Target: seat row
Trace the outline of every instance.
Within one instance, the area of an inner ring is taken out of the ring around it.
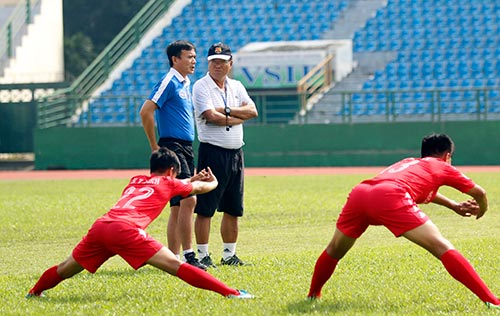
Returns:
[[[336,114],[342,116],[348,115],[359,116],[388,115],[407,115],[411,116],[420,115],[431,115],[446,114],[466,115],[484,113],[500,113],[500,101],[492,101],[487,104],[479,104],[473,101],[465,102],[453,101],[455,102],[442,102],[438,105],[428,102],[403,102],[390,106],[386,103],[356,103],[351,106],[343,108]]]

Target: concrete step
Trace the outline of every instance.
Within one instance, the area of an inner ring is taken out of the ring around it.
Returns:
[[[356,30],[363,27],[368,19],[374,17],[377,10],[387,5],[387,0],[352,0],[348,8],[346,8],[338,20],[334,24],[331,30],[323,34],[323,38],[328,39],[352,39]]]

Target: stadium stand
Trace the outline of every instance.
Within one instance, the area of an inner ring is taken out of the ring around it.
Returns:
[[[474,101],[478,98],[491,100],[487,111],[498,112],[498,90],[487,95],[482,89],[498,87],[500,71],[499,59],[500,55],[499,42],[500,2],[492,0],[467,1],[463,0],[389,0],[386,7],[377,11],[374,18],[369,20],[364,28],[357,31],[354,36],[354,52],[397,51],[397,58],[389,63],[384,69],[375,72],[372,79],[364,83],[362,90],[368,92],[364,99],[371,99],[381,91],[407,89],[445,89],[434,94],[423,94],[419,92],[412,92],[402,98],[398,111],[407,114],[429,114],[436,98],[443,101],[441,114],[471,114],[481,112],[485,108],[478,108]],[[473,93],[460,93],[452,90],[468,88],[478,89]],[[411,101],[414,106],[409,106],[405,101]],[[384,104],[385,100],[379,100]]]
[[[392,58],[374,71],[371,77],[360,82],[358,93],[350,94],[349,104],[336,101],[332,106],[327,95],[313,107],[310,117],[321,116],[320,122],[332,121],[349,115],[371,121],[391,115],[409,119],[428,119],[436,115],[447,115],[455,119],[470,119],[484,113],[500,113],[499,87],[500,83],[500,2],[493,0],[388,0],[384,6],[375,10],[370,18],[352,34],[354,54],[391,54]],[[88,111],[80,115],[80,122],[89,122],[103,124],[124,124],[128,122],[139,122],[138,108],[154,84],[158,81],[168,68],[164,49],[170,41],[181,38],[190,39],[198,48],[198,56],[206,56],[207,43],[222,41],[227,43],[236,51],[248,43],[258,41],[308,40],[331,38],[341,30],[337,23],[346,12],[361,0],[302,1],[298,0],[284,1],[257,0],[249,2],[235,1],[216,2],[205,0],[194,0],[183,9],[162,32],[107,89],[101,92],[98,98],[90,101]],[[204,57],[200,57],[192,80],[198,79],[206,73],[207,65]],[[333,112],[331,120],[323,119],[328,111]],[[339,93],[334,88],[331,93]]]
[[[165,49],[169,42],[178,39],[188,39],[198,47],[198,57],[195,74],[191,77],[192,81],[202,77],[207,72],[206,53],[210,42],[224,41],[236,52],[242,47],[250,42],[263,41],[306,40],[320,39],[321,34],[330,29],[335,20],[348,5],[349,0],[324,1],[320,0],[303,1],[299,0],[283,1],[260,0],[245,2],[233,0],[218,2],[206,0],[194,0],[182,10],[180,14],[174,18],[171,24],[163,29],[161,35],[154,39],[150,45],[144,49],[139,57],[135,59],[131,67],[123,71],[120,77],[115,80],[110,88],[102,92],[99,97],[89,103],[88,111],[80,116],[80,123],[90,122],[101,124],[121,124],[128,115],[132,122],[141,122],[137,110],[153,86],[168,69],[168,61],[166,60]],[[112,103],[117,111],[111,111]]]

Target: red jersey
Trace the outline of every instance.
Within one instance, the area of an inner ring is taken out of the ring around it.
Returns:
[[[385,181],[392,181],[405,188],[417,204],[428,203],[434,199],[440,186],[444,185],[452,187],[463,193],[468,191],[475,186],[475,183],[454,167],[442,159],[430,157],[424,158],[409,158],[399,161],[385,169],[372,179],[363,181],[363,183],[372,184]]]
[[[164,176],[150,176],[140,175],[132,178],[126,188],[124,189],[121,197],[115,205],[109,211],[98,220],[105,221],[114,221],[116,220],[129,222],[139,228],[144,229],[154,220],[160,215],[166,205],[172,197],[180,195],[184,197],[188,196],[192,190],[192,184],[186,180],[181,180]]]

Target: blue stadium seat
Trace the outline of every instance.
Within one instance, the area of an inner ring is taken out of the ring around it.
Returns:
[[[413,109],[414,114],[421,114],[419,115],[425,114],[429,114],[431,113],[431,109],[428,103],[418,102],[416,104],[415,102],[414,111]]]
[[[468,88],[473,86],[473,82],[468,78],[465,78],[461,80],[461,87],[463,87]]]
[[[493,113],[500,113],[500,101],[496,100],[494,100],[489,103],[488,112]]]
[[[377,106],[375,110],[375,115],[383,115],[387,114],[387,104],[386,102],[380,103],[381,102],[377,103]]]
[[[493,90],[489,90],[487,95],[489,99],[494,100],[500,100],[500,91],[497,89],[491,89]]]
[[[494,77],[488,77],[485,84],[486,87],[495,87],[499,86],[499,84],[498,80]]]
[[[472,114],[480,112],[479,111],[476,102],[472,102],[468,101],[470,102],[463,102],[462,114],[463,113]]]
[[[359,116],[365,115],[367,114],[366,110],[366,106],[364,104],[356,103],[354,105],[353,103],[352,115]]]
[[[475,80],[474,78],[474,82],[473,80],[472,86],[476,88],[480,88],[485,86],[485,80],[484,80],[480,78],[476,78]]]
[[[405,115],[414,114],[415,110],[415,104],[411,102],[406,102],[402,103],[396,104],[395,109],[395,114],[400,115]]]

